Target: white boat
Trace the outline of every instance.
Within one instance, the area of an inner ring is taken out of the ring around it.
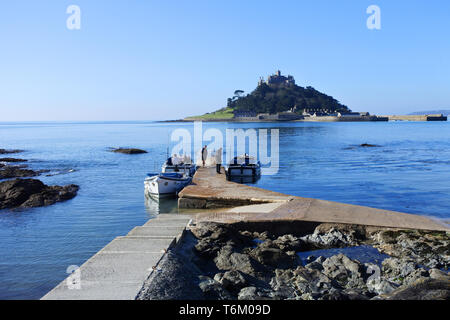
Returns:
[[[148,177],[144,180],[145,190],[145,194],[149,196],[159,197],[162,196],[176,195],[179,192],[192,181],[192,177],[181,173],[162,173],[158,174],[148,174]]]
[[[180,173],[185,174],[192,177],[195,174],[197,167],[191,160],[189,156],[179,157],[175,155],[174,155],[169,158],[165,162],[162,167],[162,173]]]
[[[246,154],[235,157],[233,159],[225,168],[226,173],[229,178],[236,177],[259,177],[261,173],[261,167],[260,162]]]

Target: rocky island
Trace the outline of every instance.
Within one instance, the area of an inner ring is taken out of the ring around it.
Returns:
[[[353,112],[345,105],[341,103],[333,97],[323,93],[310,86],[303,87],[296,84],[294,77],[290,75],[284,77],[279,70],[274,74],[268,76],[267,80],[261,77],[255,90],[248,94],[241,90],[235,90],[233,97],[227,99],[227,106],[214,112],[200,116],[188,117],[181,121],[247,121],[251,122],[256,121],[388,121],[388,118],[371,115],[367,112]]]

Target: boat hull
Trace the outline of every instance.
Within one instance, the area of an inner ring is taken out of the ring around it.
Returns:
[[[162,172],[165,173],[178,173],[185,174],[192,177],[195,174],[196,170],[196,166],[192,164],[172,165],[164,164],[162,167]]]
[[[145,187],[145,194],[149,196],[157,197],[170,196],[175,195],[191,182],[191,178],[176,179],[172,178],[167,178],[163,176],[159,175],[158,176],[150,177],[146,179],[144,183]]]
[[[254,166],[250,167],[246,166],[229,166],[227,170],[227,175],[231,177],[256,177],[260,175],[261,174],[261,170],[259,166]]]

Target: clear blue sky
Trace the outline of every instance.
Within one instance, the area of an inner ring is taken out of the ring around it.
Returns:
[[[29,1],[14,0],[0,2],[0,121],[83,120],[138,120],[171,119],[208,112],[223,107],[236,89],[254,90],[259,76],[266,76],[278,69],[294,76],[299,85],[309,85],[336,98],[354,110],[381,114],[390,113],[408,113],[414,111],[450,107],[450,1],[325,0],[305,1],[228,0],[152,1],[61,0]],[[67,30],[66,25],[66,7],[76,3],[81,9],[81,30]],[[382,30],[368,30],[366,8],[374,3],[381,8]]]

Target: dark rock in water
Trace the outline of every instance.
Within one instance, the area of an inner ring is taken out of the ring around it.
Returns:
[[[14,149],[10,150],[12,149],[9,150],[5,149],[0,149],[0,154],[11,154],[20,153],[24,151],[22,150]]]
[[[77,185],[59,186],[48,186],[38,180],[32,179],[16,179],[14,180],[0,182],[0,209],[12,208],[23,207],[21,208],[30,207],[35,207],[51,205],[57,202],[65,201],[74,198],[77,194],[79,188]]]
[[[141,149],[133,148],[115,148],[117,149],[112,149],[112,152],[126,154],[140,154],[147,153],[147,151]]]
[[[359,146],[361,147],[381,147],[378,145],[364,143]]]
[[[0,158],[0,162],[26,162],[29,161],[25,159],[11,158]]]
[[[24,169],[24,166],[3,166],[0,171],[0,179],[18,178],[21,177],[34,177],[39,175],[44,171],[35,171],[28,169]]]

